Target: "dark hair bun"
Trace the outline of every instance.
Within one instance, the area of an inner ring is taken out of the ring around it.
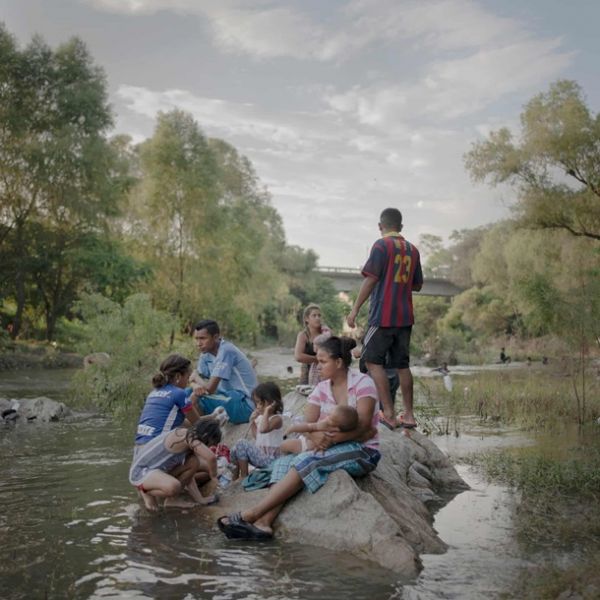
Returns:
[[[319,347],[334,359],[341,358],[346,368],[349,368],[352,362],[352,357],[351,350],[356,346],[356,342],[353,338],[332,336]]]

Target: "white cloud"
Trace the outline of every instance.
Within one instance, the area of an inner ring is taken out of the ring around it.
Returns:
[[[343,93],[327,95],[326,101],[333,110],[352,116],[360,123],[386,129],[404,127],[404,123],[418,119],[449,120],[481,110],[504,96],[529,89],[537,89],[546,82],[558,76],[569,64],[573,58],[572,54],[560,51],[560,40],[528,40],[490,49],[482,49],[463,58],[433,62],[427,66],[418,80],[413,82],[386,84],[379,83],[364,87],[356,86]]]
[[[525,34],[517,21],[496,16],[471,0],[436,0],[432,1],[412,0],[401,2],[394,0],[355,0],[347,6],[347,14],[354,23],[355,32],[362,32],[363,39],[370,42],[383,39],[390,41],[405,40],[417,40],[422,47],[450,50],[479,47],[486,44],[515,39]]]
[[[324,61],[346,59],[368,46],[384,43],[395,46],[402,51],[407,41],[428,51],[455,50],[509,45],[530,39],[532,34],[516,20],[497,16],[471,0],[408,0],[401,2],[394,0],[350,0],[341,6],[327,22],[319,21],[319,15],[300,3],[284,3],[270,0],[85,0],[99,10],[129,14],[149,14],[165,11],[206,19],[210,25],[216,42],[222,50],[263,58],[283,57]]]
[[[265,119],[257,107],[248,103],[236,103],[214,98],[199,97],[185,90],[168,90],[158,92],[135,86],[121,85],[117,91],[117,96],[123,100],[127,108],[137,114],[152,118],[160,111],[164,112],[177,108],[191,113],[202,127],[218,131],[224,137],[247,137],[264,142],[280,145],[300,151],[308,142],[295,128],[277,121],[275,118]]]

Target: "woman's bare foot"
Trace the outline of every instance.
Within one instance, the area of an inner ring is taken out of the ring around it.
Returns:
[[[204,506],[216,503],[218,500],[218,496],[215,494],[207,496],[203,496],[201,500],[199,499],[197,503]]]
[[[185,500],[179,497],[170,497],[165,499],[164,504],[164,508],[193,508],[197,505],[193,502]]]
[[[147,510],[154,513],[158,511],[158,504],[156,498],[147,493],[142,491],[143,490],[138,490],[139,495],[142,499]]]

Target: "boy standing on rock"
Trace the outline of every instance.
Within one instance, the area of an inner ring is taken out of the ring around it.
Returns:
[[[423,280],[419,250],[399,233],[403,228],[401,211],[389,207],[380,214],[379,226],[382,236],[373,246],[368,259],[362,270],[364,279],[353,307],[347,318],[348,325],[354,329],[359,310],[366,300],[370,298],[368,329],[364,337],[363,355],[370,375],[375,383],[383,409],[379,421],[392,430],[399,424],[408,429],[417,427],[413,412],[413,380],[409,365],[409,349],[412,326],[414,322],[412,292],[421,290]],[[397,421],[384,365],[397,369],[404,403],[404,413]]]

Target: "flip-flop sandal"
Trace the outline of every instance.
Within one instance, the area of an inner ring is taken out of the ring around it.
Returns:
[[[201,506],[208,506],[213,505],[219,502],[219,495],[217,494],[213,494],[213,499],[208,502],[203,503],[205,504],[201,504]]]
[[[388,428],[388,429],[393,431],[397,427],[397,423],[388,419],[383,412],[384,411],[379,411],[379,423],[383,425]]]
[[[225,534],[227,538],[232,539],[263,540],[272,539],[273,535],[243,520],[240,511],[232,514],[220,517],[217,521],[219,529]],[[226,518],[228,519],[228,523],[222,522]]]

